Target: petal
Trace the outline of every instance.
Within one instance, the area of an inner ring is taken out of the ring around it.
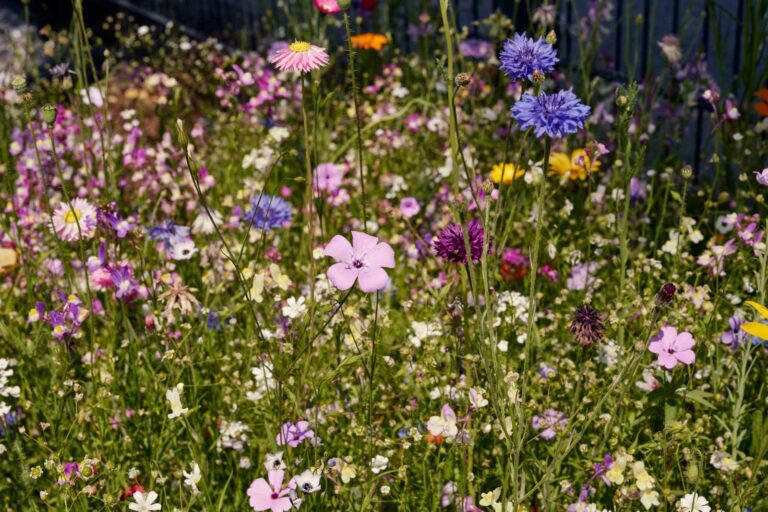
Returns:
[[[757,337],[764,340],[768,340],[768,325],[756,322],[748,322],[740,326],[742,330],[753,336]]]
[[[248,496],[250,497],[249,502],[250,506],[256,511],[264,511],[270,509],[272,489],[270,488],[268,483],[262,477],[252,483],[247,492]]]
[[[353,231],[352,235],[354,252],[359,255],[363,254],[374,248],[378,242],[378,238],[374,236],[361,232]]]
[[[676,352],[674,355],[675,358],[682,363],[688,365],[692,364],[695,360],[695,353],[691,350],[685,350],[680,352]]]
[[[457,422],[457,417],[454,411],[448,403],[443,405],[441,412],[442,419],[447,422]]]
[[[380,243],[367,252],[365,258],[365,263],[370,266],[389,268],[394,268],[395,264],[395,258],[394,251],[390,245],[386,243]]]
[[[658,363],[664,367],[669,370],[673,369],[677,364],[677,359],[673,355],[666,352],[662,352],[664,353],[659,354]]]
[[[695,341],[692,335],[688,332],[683,332],[679,334],[671,345],[672,349],[677,352],[688,350],[692,348],[695,344]]]
[[[273,471],[269,471],[268,474],[269,483],[275,491],[280,491],[284,477],[284,470],[275,470]]]
[[[363,292],[369,293],[381,290],[386,287],[389,280],[387,273],[379,267],[367,267],[359,273],[358,280],[360,288]]]
[[[662,343],[664,343],[666,347],[670,346],[678,335],[677,329],[673,326],[668,325],[661,328],[660,330]]]
[[[324,251],[324,256],[329,256],[339,261],[349,262],[352,258],[353,250],[348,240],[339,235],[335,235],[327,245]]]
[[[344,291],[352,287],[360,272],[358,270],[351,268],[345,263],[336,263],[329,268],[327,272],[327,276],[334,286],[338,289]]]
[[[271,512],[285,512],[290,510],[293,506],[290,497],[281,497],[271,502]]]
[[[662,352],[663,348],[662,343],[659,341],[654,341],[649,344],[649,351],[653,353],[658,354]]]
[[[768,308],[753,301],[747,301],[746,304],[750,306],[756,310],[763,318],[768,319]]]

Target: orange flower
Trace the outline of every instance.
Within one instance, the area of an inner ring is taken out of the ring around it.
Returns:
[[[757,101],[754,106],[755,111],[762,116],[768,117],[768,88],[760,88],[754,95],[761,99]]]
[[[359,49],[380,51],[389,41],[386,35],[374,33],[362,33],[364,34],[355,35],[351,37],[352,46]]]

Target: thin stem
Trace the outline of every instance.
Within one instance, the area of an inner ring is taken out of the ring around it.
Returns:
[[[355,54],[352,47],[350,22],[347,10],[343,10],[343,15],[346,33],[349,60],[349,64],[353,93],[353,99],[356,122],[356,145],[357,161],[361,186],[361,201],[364,232],[367,228],[367,220],[365,184],[365,175],[362,154],[362,149],[361,118],[359,108],[359,94],[357,82],[355,63]]]

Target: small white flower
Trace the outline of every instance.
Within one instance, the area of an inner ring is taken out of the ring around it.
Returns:
[[[271,454],[266,454],[265,459],[264,465],[267,471],[285,470],[286,466],[283,460],[283,451],[282,451]]]
[[[707,500],[703,497],[694,492],[685,495],[678,503],[678,512],[710,512],[711,508]]]
[[[378,474],[386,469],[389,461],[388,457],[380,455],[376,455],[370,462],[371,469],[374,474]]]
[[[189,239],[185,239],[181,240],[176,240],[172,241],[171,257],[176,261],[187,260],[193,257],[198,251],[193,240]]]
[[[199,492],[197,485],[200,481],[202,477],[198,463],[193,463],[191,472],[182,471],[185,478],[184,484],[191,488],[194,494],[200,493]]]
[[[189,410],[188,408],[183,408],[180,397],[180,392],[183,388],[183,384],[180,384],[173,388],[166,391],[166,399],[170,402],[171,410],[172,411],[168,416],[169,419],[173,419],[187,414]]]
[[[294,297],[287,298],[286,305],[282,307],[282,314],[286,317],[291,319],[295,319],[303,315],[307,311],[306,302],[305,298],[302,296],[297,299]]]
[[[321,475],[320,471],[315,472],[308,469],[293,478],[297,488],[298,488],[305,493],[312,493],[321,490],[320,481]]]
[[[128,508],[136,512],[147,512],[161,510],[161,503],[154,503],[158,497],[157,493],[151,490],[146,496],[141,492],[135,492],[133,495],[134,503],[129,503]]]

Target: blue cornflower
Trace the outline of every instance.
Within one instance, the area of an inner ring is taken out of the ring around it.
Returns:
[[[148,235],[150,239],[163,242],[164,246],[168,251],[175,241],[189,237],[189,228],[184,226],[176,225],[171,220],[166,220],[155,226],[148,229]]]
[[[251,200],[251,209],[247,211],[244,217],[255,228],[262,230],[266,232],[274,228],[283,227],[290,222],[293,216],[293,211],[290,203],[279,197],[268,195],[258,195]]]
[[[533,128],[537,138],[546,133],[549,137],[562,137],[575,132],[583,127],[585,122],[591,111],[590,107],[582,104],[569,88],[550,95],[543,93],[536,97],[529,94],[524,94],[523,98],[511,108],[513,116],[520,125],[521,129]]]
[[[559,60],[553,47],[542,38],[534,40],[522,34],[515,34],[514,38],[505,42],[499,57],[501,64],[499,69],[505,72],[508,77],[514,81],[525,79],[531,80],[535,70],[544,73],[550,73]]]

